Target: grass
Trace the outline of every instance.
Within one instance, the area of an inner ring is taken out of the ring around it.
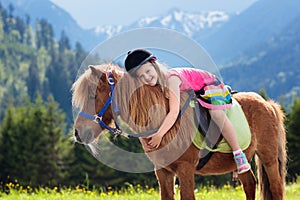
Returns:
[[[122,190],[115,191],[110,187],[104,189],[102,188],[92,190],[88,190],[84,188],[77,187],[73,189],[67,188],[60,189],[56,187],[52,188],[42,188],[38,190],[32,189],[30,186],[24,187],[10,183],[6,185],[10,194],[0,193],[0,199],[11,200],[84,200],[130,200],[148,200],[159,199],[159,191],[156,189],[147,187],[143,188],[139,185],[133,186],[129,184],[125,186]],[[195,189],[196,199],[203,200],[201,199],[210,200],[218,199],[227,200],[234,200],[245,199],[245,196],[241,187],[241,186],[234,188],[229,185],[224,185],[223,187],[218,189],[212,186],[210,187],[203,187]],[[300,183],[295,183],[286,185],[286,200],[295,200],[300,197]],[[179,196],[179,190],[176,186],[176,199],[180,199]],[[259,199],[259,194],[257,194],[257,199]]]

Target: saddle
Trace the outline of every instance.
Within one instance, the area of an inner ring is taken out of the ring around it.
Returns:
[[[220,128],[217,125],[211,118],[208,109],[204,107],[198,102],[196,98],[194,100],[193,98],[194,108],[194,115],[195,123],[201,135],[205,138],[204,143],[205,141],[206,145],[212,149],[215,149],[223,138]],[[208,161],[212,155],[213,153],[214,152],[208,150],[208,149],[203,148],[200,152],[200,159],[196,168],[198,170],[202,168]]]

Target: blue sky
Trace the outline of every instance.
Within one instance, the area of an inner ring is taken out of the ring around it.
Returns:
[[[67,11],[68,11],[81,27],[86,28],[91,28],[100,25],[128,25],[132,23],[136,20],[142,17],[150,17],[164,14],[169,10],[173,8],[178,8],[183,11],[194,12],[217,10],[220,10],[234,12],[241,12],[252,4],[258,0],[153,0],[149,1],[141,0],[87,0],[86,1],[80,0],[50,0],[53,2]]]

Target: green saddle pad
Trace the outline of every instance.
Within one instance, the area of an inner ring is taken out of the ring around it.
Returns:
[[[230,109],[226,109],[225,112],[227,116],[232,123],[235,129],[237,136],[238,142],[242,150],[245,150],[250,145],[251,139],[251,134],[249,126],[240,104],[234,99],[232,99],[232,106]],[[200,149],[204,148],[209,150],[210,151],[214,152],[231,153],[232,151],[231,147],[229,145],[225,140],[224,138],[223,138],[215,149],[210,149],[212,148],[208,147],[204,141],[204,137],[200,134],[197,128],[197,133],[194,139],[193,140],[194,145]]]

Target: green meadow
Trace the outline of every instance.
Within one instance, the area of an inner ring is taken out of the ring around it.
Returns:
[[[52,188],[46,188],[34,189],[28,186],[27,187],[23,187],[17,184],[15,185],[11,183],[6,185],[6,191],[0,193],[0,199],[11,200],[84,200],[131,200],[148,200],[159,199],[159,190],[147,186],[142,188],[139,184],[135,186],[128,184],[123,188],[119,190],[114,190],[110,187],[104,188],[95,188],[92,190],[87,190],[87,189],[78,187],[74,188],[60,188],[56,187]],[[203,187],[196,188],[195,191],[196,199],[215,200],[215,199],[230,200],[234,200],[245,199],[245,198],[241,185],[234,188],[230,185],[225,185],[221,188],[215,188],[214,186],[208,187],[207,186]],[[286,200],[294,200],[299,199],[300,195],[300,183],[286,184]],[[180,188],[176,187],[176,199],[180,199],[179,196],[179,189]],[[259,199],[259,194],[257,194],[257,199]]]

